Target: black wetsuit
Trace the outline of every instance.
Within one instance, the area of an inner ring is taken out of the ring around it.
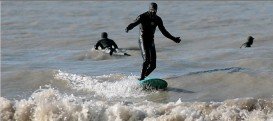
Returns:
[[[179,37],[177,38],[171,35],[165,28],[163,24],[162,19],[158,16],[157,15],[153,15],[148,11],[138,16],[136,20],[133,23],[129,24],[127,28],[126,29],[127,32],[132,29],[139,24],[140,24],[141,35],[140,38],[140,45],[142,50],[142,54],[144,61],[141,75],[141,79],[143,79],[149,75],[156,67],[156,52],[154,42],[154,34],[157,26],[164,36],[176,42],[178,42]]]
[[[243,46],[247,47],[251,47],[251,46],[253,43],[254,38],[251,36],[249,36],[248,39],[248,41],[243,44],[242,45],[240,48]]]
[[[118,49],[118,47],[114,41],[110,39],[106,38],[101,38],[103,39],[99,40],[95,46],[95,49],[98,49],[98,47],[101,47],[101,49],[106,49],[107,48],[111,50],[110,53],[111,56],[112,54],[115,50],[116,49]]]

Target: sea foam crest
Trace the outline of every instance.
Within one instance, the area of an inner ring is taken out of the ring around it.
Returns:
[[[141,88],[137,80],[137,76],[129,76],[118,74],[113,74],[98,76],[93,76],[95,77],[89,76],[81,75],[66,73],[59,70],[55,75],[55,79],[58,79],[67,81],[69,86],[73,89],[81,91],[88,91],[95,92],[97,96],[102,96],[108,98],[115,98],[113,97],[120,98],[134,97],[136,98],[141,97],[147,95]]]
[[[91,120],[98,121],[129,121],[133,120],[156,121],[164,121],[168,120],[177,121],[212,121],[216,120],[227,121],[238,121],[242,120],[253,121],[269,121],[273,120],[273,100],[271,99],[263,100],[265,99],[244,98],[227,100],[223,102],[182,102],[179,99],[177,102],[161,103],[156,103],[148,101],[127,104],[119,102],[112,104],[102,101],[84,100],[78,97],[71,95],[62,94],[57,90],[51,88],[47,89],[41,89],[33,93],[29,99],[24,99],[13,102],[0,96],[0,105],[1,121],[18,120],[26,121],[31,120],[35,121],[48,120],[56,121],[59,120],[72,120],[87,121]]]

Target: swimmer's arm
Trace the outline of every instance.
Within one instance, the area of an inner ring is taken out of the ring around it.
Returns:
[[[246,43],[245,43],[243,44],[242,44],[240,48],[242,48],[242,46],[246,46]]]

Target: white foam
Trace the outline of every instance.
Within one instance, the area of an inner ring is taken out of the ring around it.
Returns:
[[[232,99],[221,102],[182,102],[179,100],[176,102],[170,102],[165,104],[146,101],[143,102],[126,104],[121,102],[117,102],[113,104],[101,101],[87,100],[81,97],[78,97],[71,95],[62,94],[57,90],[50,88],[40,89],[33,93],[29,99],[24,99],[13,102],[2,97],[0,99],[1,120],[20,120],[24,121],[31,120],[35,121],[48,120],[72,120],[87,121],[91,120],[98,121],[131,121],[135,120],[154,121],[167,121],[165,120],[179,121],[183,120],[188,121],[206,121],[215,120],[228,121],[239,120],[256,121],[273,120],[273,99],[258,99],[250,98]]]
[[[137,76],[127,76],[118,74],[114,74],[98,76],[94,77],[81,75],[67,73],[60,71],[58,71],[58,72],[55,76],[56,79],[59,79],[67,81],[69,86],[73,89],[78,90],[88,91],[95,92],[97,96],[102,96],[107,98],[111,98],[115,97],[120,98],[120,97],[124,98],[129,97],[141,97],[147,95],[147,93],[144,93],[141,89],[140,85],[139,85],[137,80]]]
[[[86,121],[90,119],[90,117],[98,117],[97,112],[98,110],[99,112],[100,107],[103,107],[103,103],[90,101],[86,102],[82,101],[81,98],[73,96],[74,95],[66,95],[60,94],[58,90],[55,90],[51,88],[47,89],[40,89],[32,94],[32,95],[28,100],[22,99],[24,100],[15,101],[15,105],[9,106],[11,105],[10,101],[5,99],[1,97],[0,100],[2,105],[0,109],[1,109],[1,119],[5,120],[8,119],[13,119],[23,121],[33,120],[34,121],[38,121],[53,120],[51,121],[60,120],[79,120]],[[98,107],[93,107],[95,103]]]
[[[0,97],[0,109],[1,113],[0,111],[1,119],[2,120],[8,120],[13,118],[13,116],[14,110],[13,110],[11,101],[6,99],[2,97]]]

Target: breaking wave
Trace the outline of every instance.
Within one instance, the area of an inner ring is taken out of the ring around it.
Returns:
[[[146,101],[137,103],[127,102],[119,102],[112,104],[108,102],[102,101],[85,100],[84,98],[71,95],[61,94],[59,91],[52,88],[48,88],[46,89],[40,89],[35,92],[27,99],[18,100],[12,101],[2,97],[0,97],[0,102],[1,119],[2,121],[13,120],[19,120],[23,121],[32,120],[36,121],[47,120],[76,120],[87,121],[91,120],[96,121],[108,121],[119,120],[126,121],[130,120],[159,121],[163,121],[170,120],[175,121],[192,120],[205,121],[220,120],[227,121],[248,120],[252,121],[263,120],[273,120],[273,99],[265,99],[243,98],[226,100],[222,102],[181,102],[180,99],[176,102],[162,103],[158,103]]]

